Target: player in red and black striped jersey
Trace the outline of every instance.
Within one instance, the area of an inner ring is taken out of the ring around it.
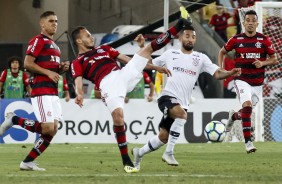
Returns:
[[[57,84],[60,78],[60,74],[68,70],[69,66],[69,62],[60,62],[60,50],[53,40],[53,36],[56,32],[57,28],[57,17],[55,13],[51,11],[45,11],[40,17],[40,21],[41,33],[30,40],[28,48],[26,52],[26,56],[24,61],[24,65],[27,70],[34,73],[34,78],[31,95],[31,101],[37,121],[30,120],[19,117],[12,112],[7,113],[5,121],[1,126],[1,131],[6,130],[13,125],[19,125],[32,132],[35,132],[42,135],[36,140],[35,145],[27,156],[20,165],[20,170],[38,170],[43,171],[44,169],[37,166],[33,161],[46,150],[56,133],[58,128],[58,124],[62,119],[62,110],[58,94],[58,89]]]
[[[72,31],[72,36],[73,42],[77,46],[79,53],[78,57],[72,62],[71,68],[72,74],[74,78],[77,96],[75,101],[79,106],[83,106],[83,101],[82,78],[92,81],[95,85],[96,88],[100,90],[102,98],[112,115],[114,125],[114,129],[119,149],[121,154],[125,172],[131,173],[139,171],[135,168],[128,154],[128,150],[125,132],[123,110],[126,93],[132,91],[142,76],[141,72],[142,72],[144,68],[149,69],[153,65],[147,65],[148,60],[151,59],[151,54],[155,51],[166,45],[172,37],[176,35],[185,25],[189,24],[187,20],[188,13],[182,9],[182,17],[175,26],[171,28],[165,33],[161,35],[149,45],[143,48],[122,68],[119,67],[115,60],[119,54],[115,49],[108,46],[101,46],[94,49],[94,39],[86,28],[81,26]],[[164,73],[171,74],[167,69],[160,67],[157,71]]]
[[[245,145],[247,153],[255,152],[256,150],[251,140],[251,120],[252,106],[256,105],[262,92],[262,86],[264,79],[265,67],[269,65],[273,65],[278,64],[278,61],[270,39],[264,35],[255,31],[258,25],[258,18],[256,13],[254,10],[250,10],[245,13],[243,25],[245,29],[244,33],[236,35],[230,39],[219,52],[218,57],[218,63],[220,67],[222,67],[224,56],[226,53],[234,49],[235,51],[235,67],[240,68],[242,73],[241,76],[235,78],[234,82],[234,86],[236,90],[236,93],[242,106],[240,113],[230,110],[228,122],[226,126],[227,131],[230,131],[235,120],[242,120],[243,132],[245,140]]]

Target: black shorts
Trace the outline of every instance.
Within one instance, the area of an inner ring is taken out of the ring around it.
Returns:
[[[172,123],[173,125],[174,119],[169,117],[168,112],[168,110],[172,108],[177,105],[180,105],[175,97],[167,96],[161,96],[158,100],[158,105],[160,110],[163,114],[163,116],[161,121],[159,125],[159,128],[163,128],[167,130],[169,133]]]

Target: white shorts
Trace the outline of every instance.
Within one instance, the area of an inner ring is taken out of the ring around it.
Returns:
[[[47,96],[39,96],[31,98],[32,105],[33,107],[34,113],[38,121],[42,123],[46,123],[46,122],[50,123],[54,122],[54,120],[62,121],[63,120],[62,115],[62,109],[59,97],[57,96],[49,96],[45,95]]]
[[[234,87],[236,91],[237,96],[241,105],[245,102],[247,101],[251,101],[252,102],[252,106],[254,106],[259,102],[259,98],[262,94],[262,86],[252,86],[247,83],[247,82],[240,80],[235,80],[234,83]]]
[[[117,108],[123,108],[124,106],[124,98],[128,92],[132,91],[137,84],[143,76],[142,73],[148,61],[148,59],[135,54],[133,58],[120,70],[113,71],[103,78],[100,84],[100,89],[102,98],[108,108],[110,112],[112,112]]]

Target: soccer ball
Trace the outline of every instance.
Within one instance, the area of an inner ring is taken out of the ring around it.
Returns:
[[[204,131],[205,136],[209,141],[214,142],[222,142],[225,137],[226,133],[225,126],[224,124],[218,121],[212,121],[208,123],[205,128]]]

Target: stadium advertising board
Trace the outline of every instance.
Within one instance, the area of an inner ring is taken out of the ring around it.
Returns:
[[[52,142],[55,143],[116,143],[115,137],[113,131],[113,124],[112,119],[108,110],[100,100],[94,100],[86,99],[82,108],[76,105],[73,100],[66,102],[62,98],[61,102],[62,104],[64,120],[60,123],[58,132]],[[228,111],[237,105],[239,109],[239,104],[236,99],[198,99],[189,109],[187,122],[184,127],[184,132],[180,137],[178,141],[179,143],[196,142],[207,142],[203,132],[205,125],[212,120],[217,120],[226,123],[228,116]],[[145,100],[131,99],[129,103],[125,105],[125,119],[127,131],[127,139],[129,143],[145,143],[153,136],[159,133],[158,124],[162,117],[156,102],[148,102]],[[20,116],[35,119],[34,115],[32,111],[32,107],[29,99],[21,100],[4,100],[6,99],[0,101],[1,105],[1,116],[0,118],[1,124],[4,120],[4,114],[8,112],[13,111]],[[0,137],[0,143],[33,143],[38,135],[26,131],[18,126],[14,126],[6,132],[3,137]]]

